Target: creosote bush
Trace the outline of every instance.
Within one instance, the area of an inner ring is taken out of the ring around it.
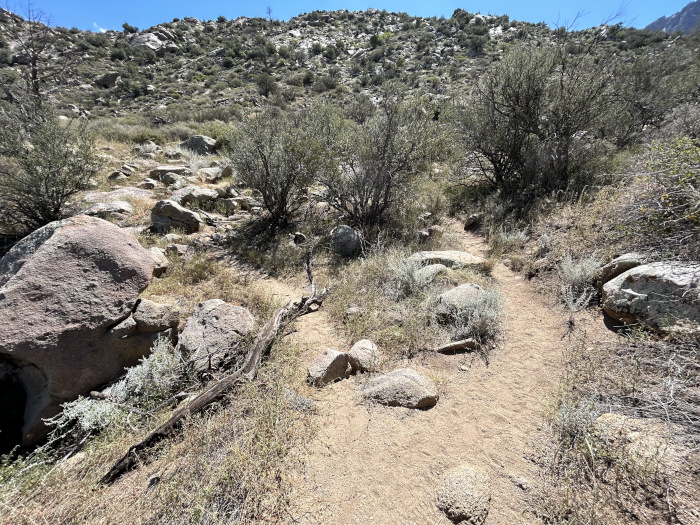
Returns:
[[[66,216],[69,199],[78,193],[90,187],[91,178],[96,174],[100,165],[95,150],[93,140],[84,121],[71,121],[64,125],[53,111],[46,109],[27,117],[12,108],[4,108],[0,114],[0,209],[0,223],[10,226],[17,226],[29,230],[33,230]]]

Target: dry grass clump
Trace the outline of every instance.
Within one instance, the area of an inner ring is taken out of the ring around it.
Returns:
[[[697,510],[697,489],[700,478],[693,464],[697,459],[697,444],[700,437],[700,419],[698,391],[700,376],[697,366],[698,336],[689,336],[673,341],[660,341],[640,330],[618,338],[613,346],[585,341],[585,334],[576,334],[580,341],[570,347],[566,354],[566,372],[560,390],[546,414],[550,422],[554,440],[546,454],[546,472],[544,492],[539,505],[544,523],[629,523],[632,518],[635,523],[681,522]],[[609,431],[595,420],[606,412],[632,418],[637,429],[630,434]]]
[[[472,308],[467,308],[452,323],[437,322],[435,305],[436,295],[461,283],[471,282],[488,287],[491,282],[487,276],[465,269],[451,269],[431,280],[422,272],[422,268],[406,258],[412,253],[404,249],[375,249],[364,258],[355,260],[335,269],[336,273],[331,275],[332,289],[326,305],[333,318],[344,323],[350,340],[366,338],[373,340],[390,354],[399,357],[411,356],[445,342],[468,336],[489,337],[495,333],[497,324],[488,320],[500,317],[500,296],[495,292],[485,292]]]
[[[24,461],[0,464],[2,523],[11,523],[225,523],[285,522],[285,511],[290,489],[290,474],[299,467],[301,453],[309,439],[311,430],[307,410],[292,401],[294,388],[301,388],[295,349],[277,344],[270,360],[261,367],[258,378],[230,395],[222,409],[192,417],[185,422],[179,435],[152,451],[139,468],[111,487],[98,485],[98,480],[126,449],[162,420],[166,413],[159,414],[148,427],[109,429],[92,441],[77,455],[57,463],[50,457],[34,458],[31,465]]]

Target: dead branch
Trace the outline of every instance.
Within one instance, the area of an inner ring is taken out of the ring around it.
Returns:
[[[111,484],[124,474],[137,466],[140,454],[174,433],[185,416],[197,414],[213,403],[221,399],[238,385],[244,382],[253,380],[263,357],[268,355],[279,332],[299,317],[315,311],[320,307],[328,290],[324,288],[320,294],[316,294],[315,283],[310,268],[311,249],[308,251],[306,263],[307,274],[312,284],[312,293],[310,297],[302,297],[300,301],[288,304],[276,310],[262,329],[248,352],[243,366],[239,369],[210,386],[206,390],[190,400],[185,402],[175,410],[169,419],[149,434],[140,442],[130,447],[126,454],[117,462],[101,480],[101,484]]]

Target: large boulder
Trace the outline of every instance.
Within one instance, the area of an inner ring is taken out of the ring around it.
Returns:
[[[352,371],[347,353],[341,352],[331,349],[327,349],[315,357],[308,369],[307,382],[315,386],[322,386],[329,383],[349,377]]]
[[[641,323],[659,331],[700,331],[700,263],[658,262],[638,266],[627,271],[603,285],[603,307],[606,313],[615,319],[627,324]]]
[[[202,371],[219,368],[224,362],[232,359],[236,361],[246,353],[236,346],[251,330],[254,324],[254,317],[247,309],[229,304],[219,299],[213,299],[202,302],[198,305],[192,315],[187,320],[184,328],[179,337],[178,347],[188,358],[195,370]]]
[[[471,254],[467,252],[459,251],[422,251],[411,255],[407,260],[414,261],[422,265],[440,264],[452,268],[458,268],[467,267],[477,269],[483,268],[483,258]]]
[[[204,155],[213,153],[216,144],[216,140],[210,137],[203,135],[195,135],[180,144],[180,148],[185,148],[197,154]]]
[[[0,261],[0,361],[7,374],[15,376],[23,389],[23,398],[16,403],[24,403],[21,436],[24,443],[34,443],[47,432],[40,418],[51,417],[59,411],[59,405],[112,380],[123,373],[124,367],[133,365],[149,352],[156,333],[132,336],[114,329],[130,319],[139,295],[151,281],[153,270],[153,259],[132,234],[102,219],[81,215],[44,226],[19,242]],[[0,390],[6,385],[0,380]]]
[[[197,232],[202,222],[200,217],[197,213],[183,207],[176,202],[169,200],[163,200],[156,203],[151,212],[151,220],[156,231],[161,233],[172,229],[180,229],[189,234]]]
[[[349,226],[345,225],[340,225],[333,229],[331,233],[331,245],[335,252],[344,257],[350,257],[357,254],[360,251],[362,238],[360,233]]]
[[[172,193],[170,200],[182,205],[192,204],[190,205],[201,206],[209,202],[214,201],[218,198],[218,191],[193,185],[190,185],[177,190]]]
[[[468,525],[480,525],[484,523],[488,515],[491,497],[488,477],[478,470],[468,465],[463,465],[447,472],[437,492],[437,505],[452,522]]]
[[[622,255],[614,259],[602,267],[598,271],[598,281],[601,286],[623,273],[638,266],[645,264],[646,260],[644,256],[637,253],[630,252]]]
[[[402,368],[373,378],[365,384],[360,387],[361,393],[364,398],[387,406],[413,408],[428,408],[433,406],[437,403],[439,396],[435,382],[414,370],[406,368]]]

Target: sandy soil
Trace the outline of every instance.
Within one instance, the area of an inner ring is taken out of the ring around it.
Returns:
[[[488,363],[474,354],[451,356],[431,354],[394,365],[412,367],[438,382],[441,396],[436,407],[425,411],[362,405],[355,390],[369,376],[361,374],[310,393],[317,402],[317,436],[312,444],[305,470],[294,479],[295,488],[291,497],[290,522],[306,524],[350,524],[359,523],[444,524],[451,523],[435,506],[435,492],[444,473],[457,465],[468,463],[486,472],[491,480],[492,498],[488,524],[514,525],[537,522],[527,502],[540,483],[540,469],[533,460],[535,446],[545,437],[543,411],[556,387],[563,368],[563,350],[572,342],[564,336],[569,318],[563,310],[552,306],[524,280],[499,263],[492,272],[505,299],[506,322],[504,339],[498,350],[491,354]],[[309,359],[322,348],[347,349],[347,345],[322,312],[300,319],[295,341],[308,351]],[[481,255],[486,247],[479,237],[456,229],[458,236],[453,248]],[[584,320],[585,328],[594,332],[597,339],[609,337],[601,324]]]

